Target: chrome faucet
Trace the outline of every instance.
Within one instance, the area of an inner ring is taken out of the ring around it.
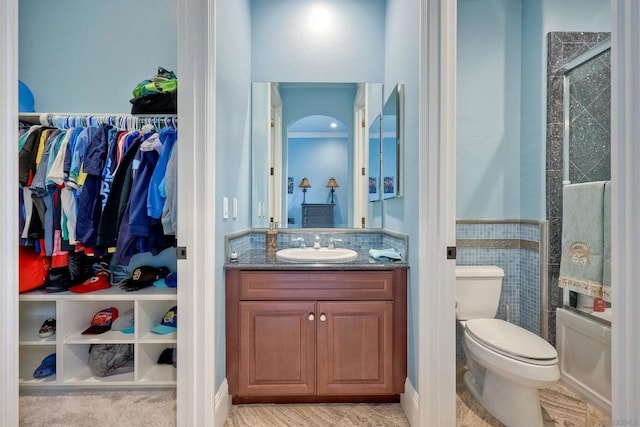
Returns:
[[[296,237],[298,238],[293,238],[292,237],[291,242],[298,242],[298,247],[301,249],[305,249],[306,247],[306,245],[303,237]]]
[[[333,249],[337,248],[336,242],[341,242],[344,241],[340,238],[331,238],[328,247],[328,249]]]
[[[320,236],[316,234],[314,243],[313,248],[317,250],[320,249]]]

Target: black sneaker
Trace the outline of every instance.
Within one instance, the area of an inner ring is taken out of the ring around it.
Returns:
[[[43,323],[39,330],[39,337],[41,338],[45,338],[51,336],[55,333],[56,329],[56,319],[54,318],[47,318]]]

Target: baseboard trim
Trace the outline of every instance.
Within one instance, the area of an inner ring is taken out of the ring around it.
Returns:
[[[226,420],[228,416],[231,409],[232,402],[228,390],[228,384],[226,379],[224,379],[220,387],[216,393],[214,401],[214,426],[224,426]]]
[[[418,427],[420,419],[419,414],[419,398],[418,394],[409,379],[407,378],[405,382],[405,393],[401,394],[400,402],[406,416],[411,426]]]

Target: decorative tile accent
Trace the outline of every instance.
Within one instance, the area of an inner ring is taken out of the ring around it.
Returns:
[[[521,241],[516,239],[457,239],[456,243],[457,249],[466,248],[474,248],[497,249],[520,249]]]

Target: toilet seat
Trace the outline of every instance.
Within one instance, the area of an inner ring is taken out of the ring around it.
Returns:
[[[525,329],[500,319],[472,319],[465,322],[465,329],[467,333],[479,343],[504,356],[530,364],[550,366],[558,363],[556,348],[552,347],[547,341]]]

